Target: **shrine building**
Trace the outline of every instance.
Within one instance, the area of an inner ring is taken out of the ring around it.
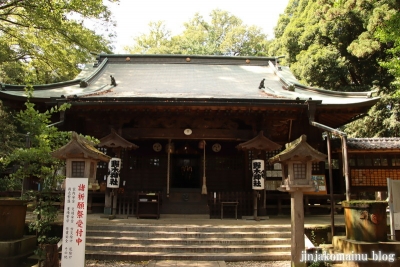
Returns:
[[[137,214],[138,196],[144,193],[158,194],[159,198],[159,213],[185,214],[192,213],[208,214],[212,217],[219,216],[219,201],[238,201],[239,216],[252,215],[253,199],[251,161],[255,159],[265,159],[265,189],[258,192],[258,207],[268,214],[280,213],[290,197],[275,189],[282,181],[280,164],[268,165],[268,159],[282,151],[285,145],[305,134],[309,144],[318,151],[326,153],[326,142],[323,138],[323,132],[332,131],[365,115],[379,99],[371,92],[342,92],[320,89],[302,85],[294,76],[287,67],[279,65],[279,57],[250,57],[171,55],[129,55],[99,54],[94,64],[87,64],[74,80],[53,84],[35,85],[31,100],[40,111],[68,102],[72,107],[53,119],[54,125],[61,129],[92,136],[100,140],[99,150],[111,157],[121,158],[120,182],[118,190],[117,214]],[[26,98],[24,86],[1,84],[0,98],[6,105],[16,109],[22,108]],[[333,189],[335,194],[343,196],[345,189],[344,176],[338,172],[334,177]],[[96,180],[90,183],[102,185],[107,174],[107,163],[98,163]],[[99,208],[102,213],[105,192],[101,192],[94,188],[92,210]],[[328,177],[324,162],[313,164],[312,173]],[[335,154],[342,148],[335,146]],[[330,186],[327,178],[325,183]]]

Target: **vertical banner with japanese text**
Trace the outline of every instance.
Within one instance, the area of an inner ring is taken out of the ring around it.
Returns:
[[[120,186],[120,177],[119,177],[121,166],[121,159],[119,158],[111,158],[108,165],[107,188],[119,188]]]
[[[265,169],[264,160],[260,160],[258,159],[252,161],[252,189],[255,190],[263,190],[264,188]]]
[[[88,182],[88,178],[66,178],[64,211],[62,248],[61,255],[61,267],[68,267],[72,266],[76,267],[85,267],[85,254],[87,211]]]

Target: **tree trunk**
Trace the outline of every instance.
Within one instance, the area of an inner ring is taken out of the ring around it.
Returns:
[[[59,267],[59,260],[58,249],[57,244],[43,244],[42,247],[45,257],[41,265],[39,266],[44,267]]]

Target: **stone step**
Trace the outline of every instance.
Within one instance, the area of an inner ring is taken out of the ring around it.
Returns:
[[[221,239],[232,238],[253,238],[257,239],[276,238],[291,238],[291,232],[230,232],[232,233],[226,232],[170,232],[156,231],[152,232],[142,231],[108,231],[106,236],[116,238],[124,237],[151,238],[169,238],[174,237],[183,239],[192,238],[208,238],[213,237]],[[87,235],[93,237],[104,237],[106,232],[98,230],[87,230]]]
[[[131,261],[165,260],[180,260],[203,261],[286,261],[291,259],[291,252],[265,252],[261,253],[253,252],[227,253],[171,253],[149,252],[141,253],[143,252],[134,252],[116,251],[101,250],[97,251],[86,251],[86,259],[108,260]]]
[[[247,225],[245,220],[242,225],[220,225],[214,224],[196,225],[194,219],[187,224],[173,224],[155,223],[138,224],[88,225],[86,235],[86,258],[102,260],[131,260],[135,261],[148,260],[198,260],[207,261],[224,260],[228,261],[271,260],[290,260],[291,234],[289,226],[275,225]]]
[[[191,233],[199,232],[203,233],[214,232],[220,232],[236,233],[234,232],[244,233],[248,232],[253,233],[290,233],[290,227],[287,226],[273,225],[268,226],[264,225],[234,225],[212,226],[208,225],[204,226],[198,225],[174,225],[166,224],[168,225],[160,224],[155,225],[153,224],[137,224],[133,225],[87,225],[87,231],[114,231],[121,232],[136,231],[141,232],[145,231],[150,232],[193,232]]]
[[[106,249],[110,251],[121,251],[152,252],[175,253],[226,253],[265,252],[269,252],[286,251],[290,249],[290,245],[275,244],[277,245],[248,245],[242,246],[238,245],[234,246],[219,245],[195,245],[191,244],[190,246],[186,245],[166,244],[158,244],[144,245],[140,243],[119,244],[111,243],[106,244],[86,243],[86,250],[99,250]]]
[[[206,238],[202,239],[196,238],[184,238],[184,239],[175,237],[167,238],[147,238],[149,239],[133,237],[131,238],[125,237],[116,239],[113,237],[90,237],[92,236],[86,238],[86,242],[105,245],[106,244],[130,245],[131,244],[156,245],[170,244],[173,245],[221,245],[229,246],[242,245],[273,245],[278,244],[283,245],[290,244],[291,238],[245,238],[247,239],[239,238],[224,239],[218,238]]]

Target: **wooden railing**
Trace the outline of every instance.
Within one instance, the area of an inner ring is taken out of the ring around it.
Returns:
[[[209,192],[207,198],[210,214],[210,218],[220,218],[221,210],[220,202],[239,202],[238,207],[238,218],[245,216],[252,216],[254,211],[253,208],[253,192],[221,192]],[[129,217],[136,216],[137,200],[137,194],[151,192],[158,193],[162,196],[161,191],[134,191],[126,192],[118,194],[117,208],[116,211],[117,215]],[[266,200],[266,211],[267,215],[290,214],[290,194],[286,193],[273,193],[267,191]],[[330,194],[326,195],[304,195],[304,208],[305,214],[310,214],[321,213],[329,214],[331,206],[330,203]],[[88,204],[88,212],[103,213],[104,209],[104,202],[105,192],[95,192],[89,191]],[[334,206],[336,213],[342,209],[340,202],[346,199],[344,194],[334,194]],[[0,192],[0,197],[20,197],[20,191],[9,191],[7,192]],[[224,209],[224,217],[234,217],[235,212],[233,208],[228,207]],[[258,207],[263,209],[263,195],[258,200]],[[60,206],[61,211],[63,208],[63,203],[55,202],[55,205]],[[64,195],[64,191],[55,191],[54,194]],[[160,203],[162,206],[162,197]]]
[[[118,194],[117,207],[116,211],[117,215],[125,217],[136,217],[137,205],[137,194],[140,193],[159,193],[161,198],[161,196],[161,191],[136,191],[126,192],[126,191],[122,194]],[[162,199],[160,199],[161,203],[160,203],[162,206]]]
[[[220,202],[225,202],[234,201],[239,202],[238,209],[238,217],[247,216],[252,216],[254,212],[253,208],[254,198],[254,192],[210,192],[208,195],[208,204],[210,208],[210,218],[220,218],[221,210]],[[290,214],[290,194],[286,193],[279,194],[275,193],[267,192],[266,197],[266,213],[269,215]],[[304,195],[304,208],[305,214],[317,213],[321,213],[329,214],[331,206],[330,203],[330,195]],[[333,194],[335,212],[341,211],[341,201],[345,200],[345,196],[341,194]],[[224,213],[228,216],[234,217],[234,209],[229,210],[224,208]],[[259,210],[264,207],[262,194],[258,201],[258,206]]]

